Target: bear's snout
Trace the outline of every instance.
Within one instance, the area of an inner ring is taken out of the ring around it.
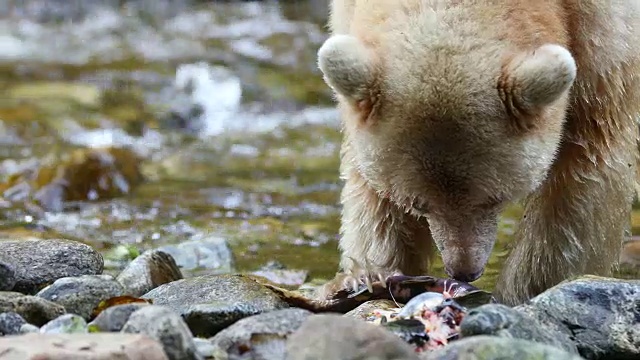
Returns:
[[[482,213],[468,214],[468,216],[449,216],[443,217],[429,216],[428,220],[433,239],[441,255],[446,273],[455,280],[466,282],[473,282],[482,276],[493,248],[497,235],[497,216],[494,210]]]
[[[484,267],[482,270],[473,272],[459,271],[453,271],[447,268],[445,268],[445,270],[448,276],[455,280],[456,280],[469,283],[474,281],[480,278],[484,272]]]

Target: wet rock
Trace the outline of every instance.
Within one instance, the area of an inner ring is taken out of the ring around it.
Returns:
[[[16,283],[15,270],[13,266],[7,263],[0,261],[0,291],[7,291],[12,290]]]
[[[635,359],[640,357],[640,326],[638,325],[640,317],[640,280],[622,280],[592,276],[585,276],[571,281],[566,281],[548,290],[532,299],[527,303],[516,308],[555,330],[565,333],[574,341],[581,355],[587,359]]]
[[[47,285],[60,278],[87,275],[100,274],[103,270],[103,260],[101,255],[91,247],[85,244],[71,240],[55,239],[24,238],[15,240],[8,239],[0,240],[0,261],[10,264],[14,267],[16,281],[13,291],[29,294],[34,294]]]
[[[164,252],[156,250],[152,250],[144,253],[135,259],[117,276],[116,280],[124,286],[125,292],[129,295],[138,297],[144,294],[160,285],[181,279],[183,278],[182,274],[175,261],[172,256]]]
[[[45,288],[36,295],[39,297],[60,304],[70,313],[77,314],[88,320],[92,315],[94,309],[98,306],[101,301],[124,294],[124,290],[121,284],[116,281],[112,276],[108,275],[83,275],[85,276],[60,278],[51,285]]]
[[[298,287],[304,283],[308,275],[308,271],[304,270],[275,269],[274,269],[263,269],[255,271],[251,274],[263,277],[275,284],[282,286]]]
[[[73,201],[94,201],[98,199],[109,199],[130,193],[132,189],[144,181],[140,168],[140,157],[131,149],[123,147],[112,147],[106,146],[75,149],[67,153],[50,153],[35,164],[26,169],[21,169],[8,178],[6,182],[0,184],[0,189],[9,200],[16,201],[32,201],[49,212],[59,212],[63,210],[66,202]],[[12,196],[7,196],[8,191]]]
[[[28,360],[46,359],[51,360],[65,360],[69,359],[80,360],[110,360],[114,359],[125,360],[168,360],[161,345],[156,341],[144,335],[120,334],[114,333],[78,334],[30,334],[4,337],[0,338],[0,360],[11,360],[15,359]]]
[[[277,261],[271,260],[258,270],[250,273],[255,276],[260,276],[277,285],[297,289],[304,284],[308,276],[308,270],[302,270],[288,269],[285,265]]]
[[[233,271],[234,264],[233,255],[227,241],[221,237],[196,234],[190,240],[174,245],[167,245],[156,249],[169,254],[174,258],[177,265],[184,271],[192,271],[198,269],[206,269],[208,274],[227,274]]]
[[[296,331],[312,313],[306,310],[294,308],[289,308],[261,314],[242,319],[217,334],[210,340],[214,347],[213,352],[217,354],[227,353],[230,358],[241,356],[255,359],[286,358],[286,341],[289,335]]]
[[[397,336],[405,342],[415,347],[416,350],[421,349],[430,349],[437,348],[439,344],[438,340],[442,339],[446,340],[450,338],[448,334],[443,336],[435,337],[433,341],[430,341],[431,339],[430,335],[425,331],[425,324],[420,320],[416,318],[402,318],[393,321],[389,321],[381,324],[381,327]]]
[[[85,320],[81,317],[77,315],[73,314],[65,314],[49,322],[40,328],[40,333],[57,334],[66,333],[70,334],[77,333],[88,333],[87,324]]]
[[[196,133],[202,130],[203,126],[201,119],[205,114],[205,110],[202,105],[193,103],[185,94],[176,94],[177,96],[171,102],[169,111],[164,116],[159,119],[164,128],[183,130],[189,133]]]
[[[347,316],[353,317],[357,319],[365,320],[376,310],[388,310],[397,309],[399,306],[391,300],[382,299],[384,300],[374,300],[366,302],[354,309],[350,311],[345,314]]]
[[[336,359],[346,360],[351,359],[371,359],[382,360],[393,359],[404,360],[419,359],[413,348],[394,335],[378,326],[340,315],[334,314],[323,314],[309,316],[297,331],[290,336],[287,342],[287,360]]]
[[[27,323],[27,324],[22,325],[20,329],[20,334],[34,333],[38,333],[40,332],[40,328],[34,325],[30,324]]]
[[[11,335],[20,334],[20,330],[23,325],[27,324],[23,317],[18,314],[14,312],[5,312],[0,314],[0,335]]]
[[[26,295],[15,292],[0,292],[0,312],[14,312],[20,315],[29,323],[39,326],[41,326],[50,321],[65,313],[65,308],[62,306],[57,304],[35,296]]]
[[[499,304],[488,304],[469,311],[463,320],[460,326],[460,332],[463,337],[467,337],[479,335],[491,335],[508,338],[513,338],[527,340],[545,344],[563,349],[571,353],[577,354],[577,350],[576,345],[572,342],[570,337],[565,333],[554,330],[540,323],[534,319],[522,313],[507,306]]]
[[[165,305],[182,315],[192,332],[197,336],[212,336],[223,329],[243,318],[261,313],[288,307],[288,304],[283,301],[271,291],[249,278],[238,275],[208,275],[174,281],[156,288],[143,296],[143,298],[151,299],[155,305]]]
[[[199,356],[204,359],[210,359],[215,358],[215,352],[217,349],[209,340],[195,337],[197,338],[193,338],[194,344],[196,348],[196,351]],[[224,356],[223,354],[220,355]]]
[[[270,260],[259,269],[261,270],[283,270],[288,269],[286,265],[276,260]]]
[[[99,199],[109,199],[128,194],[144,180],[140,170],[140,159],[134,151],[126,148],[102,148],[98,149],[78,149],[68,154],[60,161],[44,164],[40,170],[36,179],[31,180],[34,188],[39,190],[34,194],[34,198],[43,208],[53,211],[61,210],[59,204],[70,201],[93,201]]]
[[[96,331],[109,332],[116,332],[121,331],[123,327],[133,313],[143,307],[148,306],[146,303],[129,303],[131,304],[115,305],[104,310],[89,324],[89,328]]]
[[[582,358],[576,354],[570,353],[558,348],[547,345],[521,339],[513,339],[501,337],[481,335],[468,338],[461,339],[451,343],[447,346],[429,353],[425,358],[431,360],[498,360],[507,359],[530,360],[581,360]]]
[[[176,72],[175,86],[176,94],[170,111],[171,117],[168,122],[176,122],[192,132],[197,132],[208,135],[218,135],[231,125],[241,103],[242,93],[241,81],[234,73],[224,66],[212,66],[204,62],[191,64],[182,64],[177,67]]]
[[[180,316],[167,307],[157,306],[150,305],[142,308],[132,314],[122,330],[123,333],[139,333],[144,334],[162,343],[165,352],[170,360],[195,359],[199,359],[196,350],[192,335],[189,329]]]
[[[19,85],[10,89],[8,96],[16,99],[29,100],[36,98],[43,100],[52,100],[68,102],[91,107],[98,105],[100,93],[99,89],[94,86],[86,84],[61,82],[40,82],[36,83],[29,83]]]

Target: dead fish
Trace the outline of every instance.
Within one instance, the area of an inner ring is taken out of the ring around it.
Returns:
[[[446,298],[453,298],[460,304],[477,304],[495,302],[491,294],[478,289],[467,283],[426,276],[408,276],[400,275],[387,278],[385,283],[378,281],[372,283],[372,292],[365,286],[355,292],[347,290],[340,290],[325,300],[308,298],[297,292],[282,288],[262,279],[252,278],[271,290],[291,306],[302,308],[314,312],[332,312],[345,313],[354,309],[367,301],[384,299],[394,301],[398,303],[406,303],[418,295],[428,292],[442,293]]]
[[[413,298],[403,306],[397,317],[404,318],[408,318],[424,310],[425,309],[434,310],[443,303],[446,298],[442,293],[430,292],[425,292]]]

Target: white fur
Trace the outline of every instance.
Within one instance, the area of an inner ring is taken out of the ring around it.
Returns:
[[[344,125],[344,139],[341,155],[341,175],[346,181],[342,192],[341,265],[344,274],[367,275],[401,272],[407,275],[426,275],[433,243],[437,245],[448,273],[470,278],[485,266],[496,236],[498,214],[504,204],[525,197],[525,214],[517,229],[514,244],[495,289],[499,300],[513,306],[572,276],[586,274],[608,275],[617,257],[631,207],[631,190],[636,165],[638,124],[635,120],[640,108],[640,1],[618,0],[473,1],[425,0],[332,0],[330,26],[333,35],[319,52],[319,64],[327,81],[337,92]],[[369,100],[360,106],[343,106],[354,100]],[[342,277],[324,287],[343,286]],[[367,117],[367,126],[360,126],[363,115]],[[351,259],[365,267],[359,270]],[[377,107],[368,115],[372,103]]]
[[[362,100],[369,95],[368,91],[374,80],[375,72],[374,73],[373,61],[369,52],[361,42],[353,36],[347,35],[334,35],[325,41],[325,42],[318,51],[318,65],[323,73],[326,83],[335,91],[341,95],[351,100],[356,101]]]
[[[567,49],[562,46],[554,44],[546,44],[541,46],[530,55],[520,62],[512,69],[515,85],[519,87],[521,92],[520,98],[521,106],[531,109],[537,108],[549,105],[560,99],[571,86],[576,79],[577,71],[577,67],[574,59],[572,55]]]

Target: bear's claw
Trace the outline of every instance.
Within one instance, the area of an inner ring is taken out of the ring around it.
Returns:
[[[328,299],[339,292],[347,292],[352,294],[356,294],[364,290],[360,288],[364,285],[370,293],[374,293],[374,283],[379,283],[383,288],[387,288],[387,279],[392,276],[403,275],[397,271],[386,271],[379,269],[374,269],[374,267],[366,265],[362,266],[354,259],[350,259],[352,262],[352,266],[344,272],[336,274],[335,278],[327,283],[319,290],[318,297],[324,299]]]

